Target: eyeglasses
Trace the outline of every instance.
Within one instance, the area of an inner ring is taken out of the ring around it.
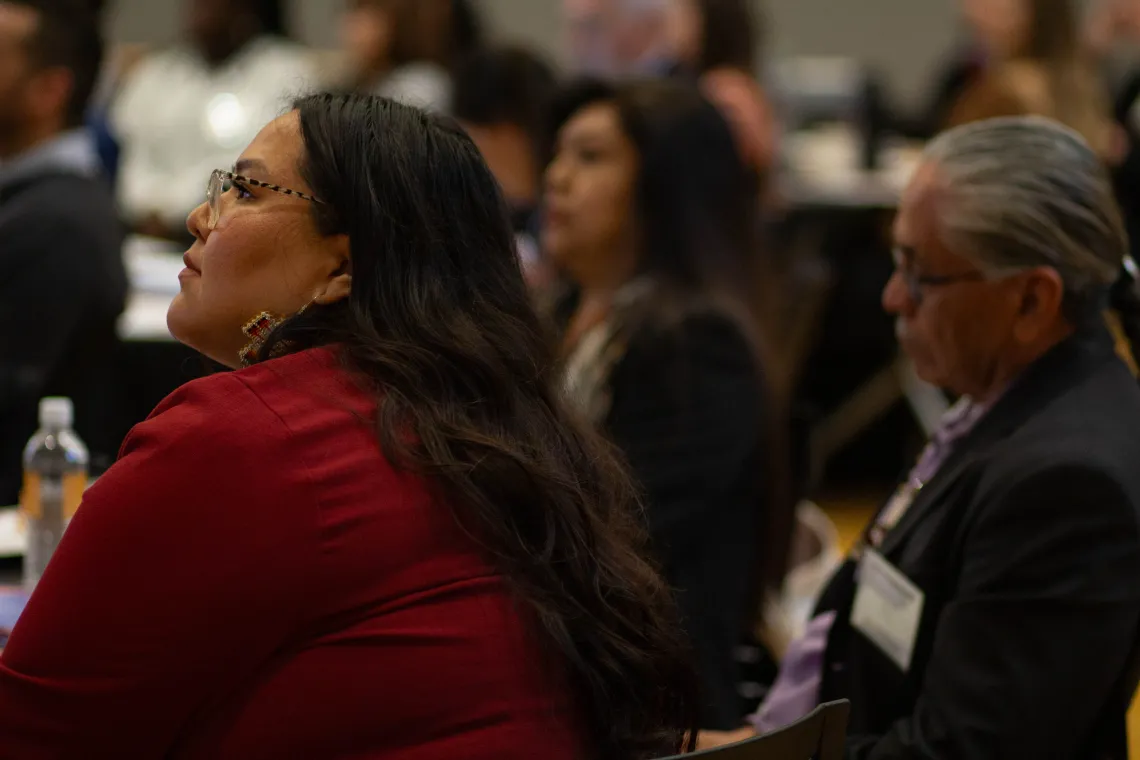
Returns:
[[[910,267],[906,253],[896,247],[892,252],[895,269],[902,277],[912,303],[916,306],[922,302],[926,288],[939,287],[965,282],[977,282],[987,280],[986,275],[982,272],[977,270],[955,275],[920,275]]]
[[[242,176],[229,171],[217,169],[212,172],[208,183],[206,196],[209,213],[209,229],[213,230],[219,221],[220,215],[220,200],[222,195],[230,190],[234,183],[262,188],[285,195],[294,196],[307,201],[320,204],[325,203],[314,196],[294,190]]]

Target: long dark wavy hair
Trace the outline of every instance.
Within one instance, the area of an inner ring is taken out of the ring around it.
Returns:
[[[277,329],[263,348],[263,358],[282,348],[338,344],[351,370],[370,382],[378,399],[376,429],[384,454],[397,466],[422,474],[446,493],[462,526],[483,546],[567,666],[591,758],[631,760],[675,753],[696,721],[695,677],[670,590],[645,555],[646,538],[634,486],[610,448],[567,413],[557,389],[556,360],[524,285],[505,202],[474,144],[454,122],[376,96],[317,94],[296,102],[306,154],[300,171],[323,204],[313,204],[318,228],[324,234],[347,234],[351,245],[352,288],[349,297],[336,305],[311,309]]]

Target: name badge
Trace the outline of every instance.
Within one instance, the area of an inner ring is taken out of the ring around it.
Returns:
[[[861,557],[858,570],[858,583],[850,619],[851,625],[873,643],[905,672],[909,669],[924,605],[924,594],[912,581],[874,550],[867,549]]]

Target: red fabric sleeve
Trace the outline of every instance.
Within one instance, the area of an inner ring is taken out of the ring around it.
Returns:
[[[228,681],[263,662],[304,619],[307,601],[315,595],[319,511],[303,466],[279,472],[276,464],[288,459],[285,426],[240,379],[221,374],[181,388],[129,436],[120,461],[91,488],[0,658],[0,756],[26,759],[104,756],[163,757],[219,681]]]

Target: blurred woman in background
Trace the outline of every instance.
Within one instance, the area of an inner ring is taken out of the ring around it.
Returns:
[[[342,21],[342,37],[349,59],[352,89],[391,98],[401,102],[439,112],[447,112],[451,102],[453,66],[477,48],[480,35],[479,20],[470,0],[351,0]]]
[[[670,591],[645,557],[633,486],[607,447],[563,406],[550,347],[523,283],[503,199],[472,141],[453,124],[389,100],[357,95],[315,95],[263,129],[233,167],[210,174],[206,200],[187,219],[194,238],[167,321],[173,336],[234,370],[182,386],[131,432],[118,463],[91,488],[0,657],[0,757],[232,758],[293,757],[404,760],[645,760],[675,753],[695,721],[692,674]]]
[[[1024,14],[1020,11],[1029,0],[991,0],[987,3],[976,0],[960,0],[962,39],[939,70],[928,91],[927,99],[919,113],[909,116],[896,116],[893,122],[894,129],[905,136],[918,140],[929,140],[946,128],[952,110],[965,92],[975,85],[985,75],[989,64],[1002,59],[1011,39],[1020,34],[1021,18]]]
[[[752,3],[747,0],[670,0],[667,33],[679,72],[697,77],[703,92],[719,108],[732,126],[742,158],[761,178],[766,177],[777,159],[778,126],[774,111],[758,79],[758,30]]]
[[[760,589],[778,585],[786,559],[787,529],[776,484],[780,469],[768,466],[776,453],[769,432],[780,415],[766,402],[752,284],[758,208],[754,182],[738,154],[731,131],[715,107],[685,84],[666,80],[618,87],[591,81],[572,86],[556,110],[559,129],[554,158],[547,170],[542,247],[574,286],[553,310],[562,328],[566,389],[574,405],[622,449],[645,493],[651,537],[671,585],[678,590],[686,627],[696,647],[703,690],[702,726],[736,727],[742,713],[734,651],[752,622]]]
[[[968,18],[987,43],[987,54],[991,57],[981,75],[963,91],[949,110],[946,127],[999,116],[1035,114],[1050,117],[1076,130],[1103,159],[1112,160],[1119,156],[1120,146],[1104,82],[1083,45],[1084,36],[1074,0],[966,0],[965,9]]]

